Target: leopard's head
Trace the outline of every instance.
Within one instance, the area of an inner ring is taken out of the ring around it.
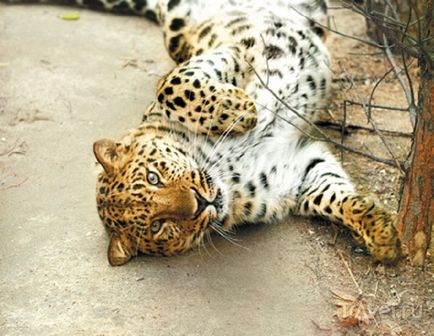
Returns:
[[[175,134],[153,127],[144,128],[131,133],[120,142],[114,142],[110,140],[101,140],[96,142],[93,147],[96,158],[103,168],[103,172],[99,175],[97,185],[97,207],[99,215],[110,235],[110,243],[108,251],[108,258],[111,265],[121,265],[127,262],[140,251],[147,255],[167,256],[177,254],[199,245],[211,224],[220,221],[224,218],[226,209],[224,192],[210,175],[202,169],[191,154],[191,149],[187,143],[178,139]]]

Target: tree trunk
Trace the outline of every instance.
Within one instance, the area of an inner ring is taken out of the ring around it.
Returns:
[[[404,243],[407,243],[410,258],[414,266],[420,266],[424,265],[432,234],[432,227],[434,219],[434,119],[433,82],[432,61],[427,58],[432,56],[421,52],[419,59],[421,77],[418,101],[418,113],[415,128],[415,135],[409,159],[410,165],[404,186],[400,204],[398,230]],[[431,31],[433,1],[429,0],[426,4],[426,12],[422,37],[430,37]],[[425,44],[424,47],[431,51],[432,46]]]

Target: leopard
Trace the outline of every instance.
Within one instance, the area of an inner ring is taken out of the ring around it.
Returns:
[[[312,136],[312,126],[324,108],[331,90],[331,59],[325,45],[326,31],[321,24],[327,17],[327,1],[320,0],[71,0],[71,4],[125,14],[141,15],[157,23],[162,29],[164,44],[175,64],[172,70],[160,79],[155,90],[155,98],[145,110],[142,123],[119,140],[100,139],[93,144],[93,152],[102,169],[97,179],[96,196],[97,212],[109,235],[108,260],[111,266],[121,266],[140,254],[155,256],[174,256],[202,246],[212,234],[228,237],[238,226],[248,224],[269,224],[289,222],[296,216],[317,217],[342,225],[350,230],[356,244],[364,247],[376,262],[394,265],[402,256],[400,240],[395,225],[397,216],[374,197],[358,192],[334,154],[318,137]]]

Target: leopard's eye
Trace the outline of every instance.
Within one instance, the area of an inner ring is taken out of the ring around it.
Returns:
[[[147,176],[147,178],[148,182],[152,185],[156,185],[160,183],[160,182],[159,178],[157,174],[153,172],[149,172]]]
[[[156,233],[161,229],[161,223],[162,225],[161,221],[157,220],[153,222],[152,222],[150,227],[151,231],[151,232]]]

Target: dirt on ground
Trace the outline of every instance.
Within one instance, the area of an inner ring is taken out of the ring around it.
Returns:
[[[156,83],[173,65],[163,50],[161,31],[144,19],[52,6],[0,6],[0,296],[0,334],[7,335],[401,335],[432,335],[434,328],[434,275],[432,250],[424,270],[413,268],[406,259],[393,268],[374,264],[370,258],[352,249],[351,237],[345,229],[320,219],[310,220],[299,218],[272,227],[254,226],[240,229],[232,242],[217,238],[205,249],[174,258],[137,258],[126,266],[111,269],[106,260],[107,237],[96,214],[94,195],[95,178],[99,170],[92,155],[91,144],[102,137],[118,138],[139,123],[142,111],[153,98]],[[382,81],[370,99],[373,88],[391,65],[379,50],[353,39],[329,33],[327,44],[333,57],[334,80],[332,98],[322,120],[322,129],[332,138],[354,148],[388,160],[405,160],[410,148],[412,128],[408,112],[381,108],[371,110],[376,127],[382,130],[390,151],[372,127],[362,106],[370,101],[379,106],[406,108],[407,104],[399,83],[392,73]],[[390,209],[397,210],[401,177],[399,169],[335,148],[360,191],[375,195]],[[364,18],[336,6],[331,12],[330,26],[348,35],[366,39]],[[77,11],[81,18],[76,21],[60,20],[59,15]],[[417,61],[409,61],[409,67],[417,90]],[[347,127],[341,132],[343,118]]]

